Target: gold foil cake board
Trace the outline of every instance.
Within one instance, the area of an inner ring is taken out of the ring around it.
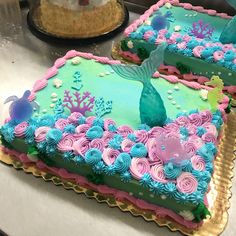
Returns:
[[[195,230],[188,229],[169,218],[158,218],[153,212],[141,210],[126,200],[125,202],[116,200],[113,196],[103,195],[90,189],[85,188],[78,185],[71,181],[66,180],[51,174],[42,171],[38,169],[34,165],[30,166],[24,166],[21,162],[16,160],[11,156],[0,151],[0,161],[17,169],[22,169],[25,173],[30,173],[37,177],[41,177],[46,181],[51,181],[56,185],[60,185],[69,190],[73,190],[77,193],[84,193],[89,198],[94,198],[100,203],[106,203],[111,207],[117,207],[122,211],[129,212],[134,216],[142,216],[147,221],[153,221],[160,226],[166,226],[172,231],[179,231],[183,234],[197,236],[215,236],[221,234],[225,229],[228,219],[228,210],[230,206],[230,199],[232,195],[231,191],[233,174],[234,162],[236,157],[234,153],[236,149],[236,114],[232,112],[228,117],[228,122],[224,124],[221,141],[220,141],[218,154],[214,162],[215,168],[212,180],[210,184],[211,188],[210,192],[208,194],[209,208],[212,216],[204,221],[202,226]]]

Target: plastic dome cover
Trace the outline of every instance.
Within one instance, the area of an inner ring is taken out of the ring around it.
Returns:
[[[125,15],[123,0],[39,0],[37,1],[32,1],[31,5],[34,13],[33,16],[35,24],[44,31],[57,36],[68,38],[87,38],[99,36],[105,34],[114,30],[120,26],[123,23]]]

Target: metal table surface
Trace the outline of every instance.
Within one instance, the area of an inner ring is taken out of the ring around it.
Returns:
[[[181,235],[178,233],[172,233],[166,228],[160,228],[154,223],[150,223],[146,222],[141,218],[132,217],[130,214],[124,213],[115,208],[109,208],[104,204],[102,205],[93,200],[88,199],[82,195],[77,195],[72,191],[66,191],[61,187],[57,187],[51,183],[46,183],[41,179],[37,179],[30,175],[26,175],[23,171],[18,171],[1,164],[0,169],[0,229],[10,235],[22,236],[55,235],[59,236],[63,235],[99,235],[103,236],[108,235],[132,235],[137,236],[150,235]],[[67,50],[76,49],[82,51],[91,52],[97,55],[106,56],[110,57],[111,49],[114,43],[119,40],[122,36],[121,34],[107,41],[96,44],[92,44],[78,47],[67,45],[59,45],[46,43],[33,36],[27,27],[26,21],[27,9],[21,10],[17,5],[17,0],[0,0],[0,125],[3,121],[3,118],[7,108],[2,104],[5,98],[13,94],[21,96],[24,90],[32,87],[34,81],[40,79],[57,58],[65,54]],[[222,235],[227,236],[235,236],[236,232],[236,226],[234,222],[236,217],[236,194],[235,194],[231,200],[232,205],[229,211],[230,216],[228,225],[225,231]],[[133,21],[139,15],[131,12],[129,21]],[[232,192],[236,193],[236,180],[234,178]]]

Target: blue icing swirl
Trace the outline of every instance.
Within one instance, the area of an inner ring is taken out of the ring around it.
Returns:
[[[109,141],[108,146],[113,149],[120,149],[121,143],[123,140],[122,136],[118,134],[116,134],[113,138],[113,139]]]
[[[44,126],[53,127],[55,123],[55,119],[54,118],[52,115],[45,115],[41,117],[39,121],[39,125],[42,126]]]
[[[86,118],[83,116],[82,116],[78,118],[78,124],[81,125],[86,123]]]
[[[205,144],[207,149],[209,150],[214,154],[212,155],[216,155],[217,151],[217,149],[214,143],[210,142]]]
[[[169,44],[171,45],[167,45],[169,46],[167,47],[170,52],[177,52],[178,50],[178,48],[176,44]]]
[[[183,53],[185,56],[190,57],[194,54],[193,53],[191,49],[186,48]]]
[[[150,191],[154,193],[155,194],[161,194],[165,192],[164,188],[164,184],[159,182],[154,181],[150,181],[152,182],[149,184]]]
[[[104,120],[100,118],[96,118],[93,122],[93,126],[98,126],[102,128],[104,128]]]
[[[186,116],[189,115],[185,112],[179,112],[176,116],[176,118],[178,118],[182,116]],[[173,121],[174,120],[170,121],[173,122]]]
[[[214,61],[214,57],[212,56],[208,57],[204,60],[209,63],[213,63]]]
[[[75,133],[75,126],[71,124],[69,124],[65,126],[64,131],[66,133]]]
[[[45,153],[46,151],[47,144],[46,141],[41,142],[37,143],[37,147],[41,153]]]
[[[176,37],[176,42],[179,43],[180,43],[184,40],[180,37],[178,37],[177,39]]]
[[[62,131],[58,129],[52,129],[48,131],[46,135],[46,141],[48,145],[53,145],[51,146],[58,144],[59,142],[62,138]]]
[[[108,130],[111,132],[116,132],[117,131],[117,127],[115,125],[111,124],[108,126]]]
[[[187,128],[185,127],[180,127],[180,134],[186,138],[189,136],[189,132]]]
[[[212,174],[213,174],[214,168],[213,164],[209,162],[206,164],[206,170],[210,172]]]
[[[198,204],[201,202],[203,202],[204,196],[200,191],[197,191],[195,192],[191,194],[190,194],[189,198],[191,202],[197,205]]]
[[[37,127],[33,125],[31,125],[27,127],[25,131],[25,138],[28,139],[34,139],[34,134]]]
[[[152,181],[152,179],[150,175],[151,174],[145,173],[142,177],[140,181],[140,184],[145,187],[149,187]]]
[[[204,194],[206,193],[208,187],[208,183],[204,181],[200,181],[198,184],[198,186],[197,190]]]
[[[14,132],[14,128],[7,124],[6,124],[2,126],[1,129],[1,133],[6,141],[9,143],[11,143],[14,139],[15,137]]]
[[[197,154],[202,157],[203,157],[206,162],[212,162],[213,158],[214,158],[213,153],[209,147],[210,146],[204,145],[199,149],[197,150]]]
[[[47,145],[46,147],[46,151],[47,155],[51,156],[51,157],[55,155],[56,149],[56,147],[55,146]]]
[[[147,153],[147,149],[143,143],[137,143],[133,145],[131,149],[130,153],[132,157],[146,157]]]
[[[211,173],[208,171],[204,171],[203,174],[202,181],[204,181],[208,183],[210,182],[211,178]]]
[[[150,131],[151,130],[150,126],[149,126],[145,124],[142,124],[138,126],[138,130],[143,130]]]
[[[111,166],[106,166],[105,169],[105,173],[109,176],[115,175],[115,169],[114,165],[109,165]]]
[[[136,136],[133,134],[128,134],[127,138],[132,141],[135,142],[136,142]]]
[[[73,159],[73,161],[76,162],[74,163],[78,165],[81,164],[85,163],[85,161],[83,157],[79,155],[77,157],[76,155]]]
[[[175,195],[176,191],[176,185],[174,183],[170,182],[169,182],[165,184],[164,185],[164,193],[171,197],[173,197]]]
[[[123,173],[129,170],[129,168],[131,164],[131,158],[129,154],[127,153],[122,153],[118,155],[117,159],[116,159],[114,164],[115,168],[118,173]]]
[[[193,109],[189,111],[189,115],[194,114],[198,114],[199,112],[199,110],[197,109]]]
[[[205,128],[201,126],[197,127],[197,134],[199,137],[203,137],[201,136],[207,132]]]
[[[226,53],[225,51],[224,58],[226,61],[230,61],[234,60],[235,56],[235,54],[232,50],[228,50]]]
[[[74,156],[72,152],[64,152],[63,154],[63,158],[65,161],[69,161],[72,160],[73,156]]]
[[[183,171],[187,172],[191,172],[193,169],[192,164],[190,160],[184,160],[183,162],[182,160],[181,166]]]
[[[149,43],[155,43],[156,39],[156,36],[152,35],[148,40]]]
[[[132,178],[131,174],[127,171],[125,172],[120,175],[122,181],[126,183],[130,182]]]
[[[173,123],[173,120],[169,118],[168,117],[164,123],[164,125],[169,125],[167,124]]]
[[[85,162],[90,165],[94,165],[101,161],[102,159],[102,155],[101,151],[95,148],[93,148],[89,150],[85,153]]]
[[[187,44],[187,47],[191,49],[192,49],[200,45],[200,43],[196,40],[192,39],[194,40],[190,40]]]
[[[169,162],[168,164],[164,165],[164,168],[163,168],[165,175],[168,179],[176,179],[181,173],[182,172],[180,167],[178,167],[174,165],[172,164],[174,163]]]
[[[93,165],[92,170],[93,168],[93,170],[96,174],[100,174],[104,172],[105,168],[105,163],[104,165],[103,161],[99,161],[97,164]]]
[[[189,202],[189,194],[182,193],[178,191],[176,191],[174,195],[175,198],[178,203],[185,204],[188,202]]]
[[[92,140],[97,138],[101,138],[103,135],[103,129],[99,126],[94,126],[90,128],[86,133],[86,137],[90,140]]]

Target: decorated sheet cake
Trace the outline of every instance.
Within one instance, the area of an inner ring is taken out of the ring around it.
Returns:
[[[205,9],[200,6],[194,6],[188,3],[181,3],[177,0],[160,0],[148,10],[138,19],[133,22],[124,32],[125,37],[121,40],[120,47],[120,55],[128,60],[136,63],[140,63],[149,56],[150,52],[157,47],[160,43],[165,42],[168,44],[165,54],[164,63],[160,69],[166,73],[175,74],[187,80],[194,80],[203,83],[210,79],[213,74],[218,75],[224,80],[225,86],[231,86],[224,89],[231,93],[235,93],[236,59],[235,19],[224,13],[218,13],[214,10]],[[235,8],[235,1],[228,1]]]
[[[163,53],[166,45],[160,45],[141,66],[134,66],[123,65],[119,62],[85,53],[70,50],[64,57],[57,60],[52,68],[48,70],[44,78],[36,82],[31,91],[27,90],[20,99],[12,94],[5,102],[10,104],[9,115],[1,129],[2,150],[23,163],[33,163],[41,170],[53,173],[59,176],[71,176],[76,177],[76,183],[87,188],[94,189],[105,196],[110,195],[122,201],[130,201],[144,211],[151,210],[158,216],[170,218],[188,228],[198,228],[210,213],[208,209],[207,194],[210,190],[209,185],[214,169],[214,160],[221,135],[221,129],[227,117],[226,113],[230,99],[222,93],[223,84],[218,76],[213,76],[209,83],[210,87],[193,82],[186,82],[172,75],[162,75],[156,70],[163,61]]]

